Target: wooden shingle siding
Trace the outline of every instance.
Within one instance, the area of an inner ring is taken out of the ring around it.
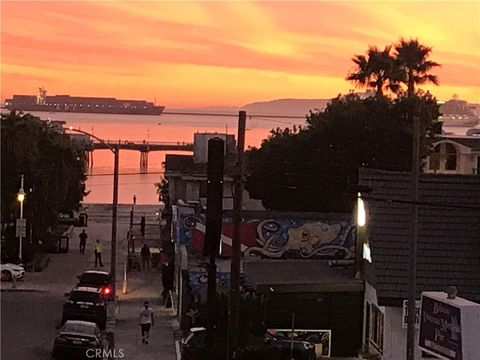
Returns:
[[[419,297],[420,291],[443,291],[448,286],[453,285],[457,287],[459,296],[478,302],[480,301],[480,176],[431,174],[421,174],[419,185],[418,226],[417,290]],[[367,226],[373,261],[373,273],[368,278],[374,277],[379,298],[379,305],[395,302],[408,298],[408,279],[409,253],[411,230],[411,185],[409,173],[360,169],[359,185],[371,187],[372,191],[364,195],[367,214]]]

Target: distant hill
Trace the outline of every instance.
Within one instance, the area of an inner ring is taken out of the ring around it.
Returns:
[[[241,109],[247,111],[247,113],[255,114],[288,115],[298,115],[302,116],[308,114],[310,110],[316,113],[316,109],[323,110],[331,99],[278,99],[276,100],[256,102],[244,105]]]

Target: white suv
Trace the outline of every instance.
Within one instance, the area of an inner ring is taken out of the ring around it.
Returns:
[[[17,280],[24,277],[25,270],[23,266],[10,263],[0,264],[1,280],[4,281],[12,281],[13,279]]]

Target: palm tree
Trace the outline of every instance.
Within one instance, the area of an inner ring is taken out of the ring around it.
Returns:
[[[397,66],[400,71],[402,80],[401,81],[407,85],[407,96],[413,96],[415,92],[415,86],[427,83],[429,82],[438,85],[438,77],[429,73],[433,68],[441,65],[434,61],[428,60],[428,58],[433,48],[420,44],[417,39],[411,39],[407,41],[402,38],[395,46],[395,58]]]
[[[395,65],[395,60],[391,55],[391,46],[386,46],[384,50],[380,50],[375,46],[370,46],[367,52],[367,58],[363,55],[356,55],[352,60],[356,65],[356,69],[347,76],[346,80],[352,81],[363,87],[375,89],[377,96],[383,96],[384,89],[396,92],[398,88],[398,77],[396,76]]]

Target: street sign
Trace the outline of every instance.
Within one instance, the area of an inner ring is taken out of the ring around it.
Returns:
[[[402,317],[403,321],[402,322],[402,327],[407,329],[408,325],[408,300],[403,300],[403,313]],[[419,329],[420,319],[420,315],[421,301],[416,301],[416,308],[415,323],[415,327]]]
[[[438,299],[428,296],[423,293],[422,296],[421,313],[422,312],[419,336],[419,347],[429,353],[437,355],[442,359],[455,360],[463,360],[462,351],[461,309]]]
[[[16,237],[26,237],[26,219],[16,219]]]

